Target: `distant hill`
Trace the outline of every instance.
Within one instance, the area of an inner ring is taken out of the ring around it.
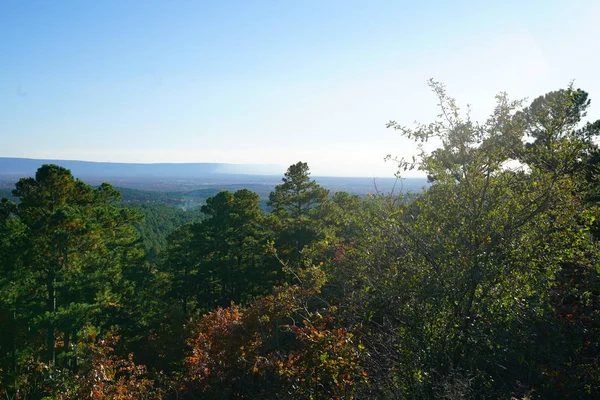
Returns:
[[[14,187],[14,185],[13,184],[13,188],[0,188],[0,199],[6,198],[9,200],[14,202],[18,200],[17,198],[12,195],[12,191]]]
[[[205,177],[218,177],[224,175],[244,174],[249,175],[282,175],[285,171],[285,167],[275,165],[259,164],[194,163],[125,163],[97,162],[66,160],[51,160],[18,158],[0,157],[0,179],[18,178],[33,175],[38,168],[44,164],[56,164],[70,169],[74,176],[84,179],[88,178],[112,179],[116,178],[125,179],[133,178],[194,179]]]
[[[152,164],[95,162],[64,160],[49,160],[0,157],[0,189],[12,189],[19,178],[34,176],[38,168],[44,164],[56,164],[70,169],[73,175],[91,185],[97,185],[103,182],[107,182],[123,190],[124,201],[157,202],[167,204],[179,204],[186,208],[193,207],[222,190],[234,191],[244,188],[254,191],[260,195],[262,201],[266,201],[270,192],[280,183],[286,168],[278,165],[246,164],[197,163],[160,163]],[[394,178],[336,177],[321,177],[312,175],[317,182],[332,192],[345,191],[355,194],[364,195],[368,193],[419,192],[428,184],[425,178],[410,178],[399,180]],[[165,192],[165,195],[151,194],[139,191]],[[124,188],[133,189],[128,191]]]

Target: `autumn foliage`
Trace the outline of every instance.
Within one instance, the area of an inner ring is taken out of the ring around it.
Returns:
[[[247,307],[232,305],[227,308],[220,308],[202,317],[195,328],[197,334],[189,341],[190,353],[186,358],[181,390],[184,396],[191,398],[221,394],[226,398],[253,398],[259,394],[273,398],[325,398],[352,399],[356,388],[367,383],[367,375],[360,365],[360,360],[363,355],[360,344],[354,341],[352,334],[342,327],[335,327],[334,309],[318,306],[318,301],[315,297],[319,292],[318,288],[304,288],[299,285],[275,288],[274,293],[259,299]]]

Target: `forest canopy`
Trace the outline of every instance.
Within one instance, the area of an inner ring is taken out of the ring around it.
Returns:
[[[587,92],[572,86],[545,94],[528,103],[500,94],[488,119],[478,123],[460,109],[441,83],[429,82],[441,113],[433,122],[406,127],[392,120],[386,126],[422,146],[412,159],[397,159],[400,172],[413,168],[427,174],[431,184],[418,194],[386,193],[363,198],[344,192],[331,193],[312,179],[307,163],[293,163],[270,195],[266,211],[257,194],[249,190],[223,191],[208,198],[198,214],[182,214],[164,205],[123,203],[120,192],[108,184],[93,188],[57,165],[43,165],[34,177],[18,180],[10,198],[3,198],[0,209],[0,396],[17,399],[254,399],[323,399],[596,398],[600,396],[600,288],[598,182],[600,121],[585,121],[591,102]],[[430,152],[422,143],[440,144]]]

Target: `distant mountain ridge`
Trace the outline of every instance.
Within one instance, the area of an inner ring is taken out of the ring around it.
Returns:
[[[9,178],[33,176],[38,168],[44,164],[55,164],[70,169],[74,176],[84,178],[196,178],[208,176],[230,175],[234,174],[241,175],[282,175],[285,170],[284,166],[264,164],[237,164],[215,163],[122,163],[67,160],[55,160],[20,158],[0,157],[0,178]]]
[[[190,163],[155,163],[151,164],[98,162],[66,160],[53,160],[0,157],[0,188],[12,189],[20,178],[33,177],[38,168],[45,164],[56,164],[69,169],[75,177],[91,185],[98,185],[105,181],[116,187],[142,190],[185,193],[200,190],[203,196],[209,192],[211,196],[222,190],[234,191],[244,188],[257,192],[265,199],[278,183],[279,185],[286,169],[282,166],[263,164]],[[355,194],[377,193],[420,192],[428,184],[425,178],[408,178],[397,180],[392,177],[377,178],[357,177],[341,177],[311,176],[321,185],[333,192],[344,191]]]

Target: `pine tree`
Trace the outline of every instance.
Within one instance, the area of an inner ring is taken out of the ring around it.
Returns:
[[[28,326],[20,329],[30,332],[19,346],[32,345],[34,353],[44,349],[44,359],[50,366],[56,363],[57,337],[62,344],[63,352],[68,351],[84,324],[108,323],[111,313],[120,307],[120,295],[122,291],[124,265],[143,254],[135,246],[138,236],[131,223],[139,220],[139,214],[119,207],[120,193],[106,183],[95,189],[72,176],[69,170],[55,165],[45,165],[38,169],[35,178],[23,178],[17,184],[13,193],[19,200],[18,204],[9,206],[8,202],[3,202],[2,223],[4,227],[12,226],[13,235],[5,239],[13,250],[10,254],[1,254],[3,269],[12,269],[9,280],[0,290],[4,292],[10,288],[14,295],[10,305],[16,314],[25,315],[29,318],[21,321]],[[36,336],[35,331],[46,331],[45,347]]]
[[[279,233],[279,239],[277,245],[278,250],[287,258],[292,257],[298,257],[303,248],[317,240],[323,233],[322,221],[316,211],[321,204],[327,201],[329,195],[329,191],[310,179],[309,166],[302,161],[290,166],[282,179],[283,183],[276,186],[274,191],[270,193],[268,205],[273,207],[273,215],[275,219],[276,229]]]

